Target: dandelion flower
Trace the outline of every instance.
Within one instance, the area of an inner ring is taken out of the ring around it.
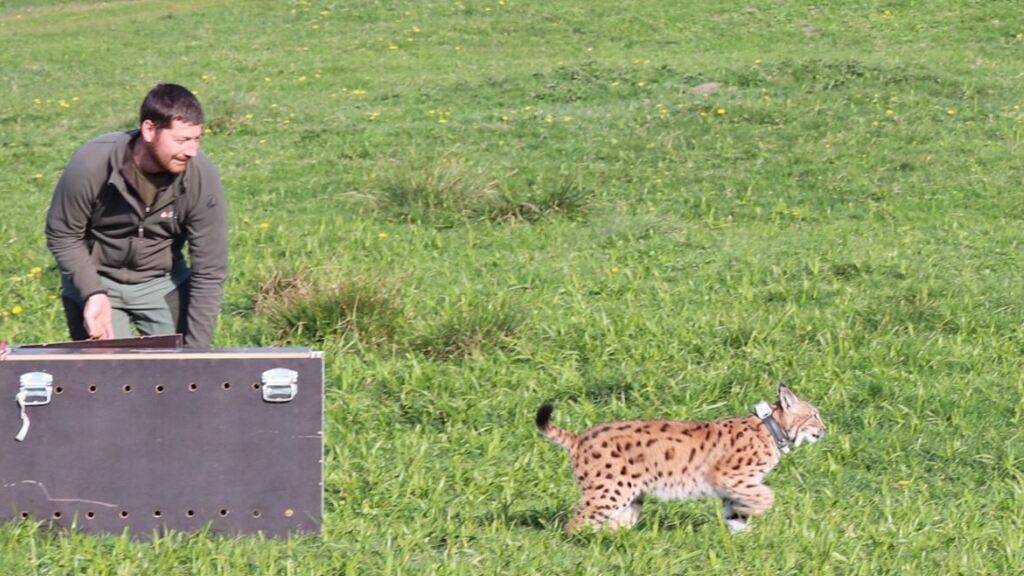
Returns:
[[[947,110],[947,114],[950,116],[954,116],[958,113],[957,112],[956,110],[951,108]]]
[[[43,174],[41,173],[37,173],[34,175],[34,179],[41,179],[43,178]]]
[[[722,116],[726,114],[726,109],[721,107],[720,107],[716,109],[716,114],[720,116]]]
[[[59,103],[58,103],[61,108],[70,108],[70,104],[65,100],[61,99],[63,100],[59,100]]]
[[[262,221],[259,225],[259,229],[262,230],[267,230],[271,227],[270,223],[266,221]]]
[[[385,239],[389,237],[389,233],[383,231],[378,233],[378,237],[381,239]]]
[[[22,306],[18,305],[14,305],[10,310],[10,314],[17,315],[22,314],[24,310]]]
[[[885,115],[890,117],[894,115],[895,113],[895,111],[891,109],[887,109],[886,111],[885,109]]]

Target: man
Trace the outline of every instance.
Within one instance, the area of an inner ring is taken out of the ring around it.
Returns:
[[[46,241],[62,273],[62,298],[72,339],[131,337],[131,325],[142,335],[183,333],[186,347],[209,348],[222,298],[222,287],[227,271],[226,202],[217,170],[199,148],[204,119],[200,103],[188,89],[174,84],[159,84],[146,95],[140,110],[140,129],[103,135],[80,148],[69,161],[55,189],[46,222]],[[188,243],[188,265],[181,249]]]

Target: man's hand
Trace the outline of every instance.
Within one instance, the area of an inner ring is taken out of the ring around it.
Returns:
[[[91,339],[112,339],[114,336],[112,324],[112,312],[109,300],[106,294],[101,293],[97,293],[88,298],[85,304],[83,316],[84,320],[85,328]]]

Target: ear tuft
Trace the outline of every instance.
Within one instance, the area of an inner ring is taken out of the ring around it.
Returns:
[[[784,385],[780,384],[778,390],[780,404],[783,410],[788,411],[792,410],[796,406],[799,401],[797,397],[789,388]]]

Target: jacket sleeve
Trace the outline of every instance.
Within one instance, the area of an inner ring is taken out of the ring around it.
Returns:
[[[45,234],[47,247],[55,257],[61,273],[67,275],[84,300],[97,293],[105,292],[86,243],[86,232],[97,198],[106,180],[105,168],[107,160],[80,149],[71,158],[56,186],[46,218]]]
[[[185,223],[191,272],[185,334],[185,346],[191,348],[208,348],[212,340],[223,295],[223,283],[227,275],[228,264],[227,241],[227,209],[224,191],[216,168],[203,157],[196,157],[202,162],[198,193]]]

